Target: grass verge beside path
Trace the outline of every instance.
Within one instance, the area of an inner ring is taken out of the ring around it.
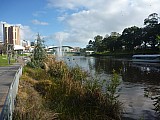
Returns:
[[[0,66],[7,66],[11,65],[16,61],[13,59],[11,59],[10,64],[8,64],[8,60],[6,55],[2,55],[1,57],[0,55]]]

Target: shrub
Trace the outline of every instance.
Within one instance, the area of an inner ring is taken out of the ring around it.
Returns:
[[[62,79],[64,76],[65,78],[65,76],[68,72],[68,68],[66,64],[64,62],[60,61],[61,62],[55,62],[55,63],[50,65],[49,68],[48,72],[49,74],[50,75],[55,78],[58,79]]]
[[[49,110],[45,108],[43,104],[43,100],[41,96],[39,95],[37,91],[35,91],[31,84],[24,80],[21,80],[20,82],[19,89],[16,102],[16,106],[13,114],[13,120],[47,120],[45,119],[49,120],[53,120],[57,118],[55,113],[54,112]]]
[[[46,74],[48,73],[43,69],[39,68],[35,68],[25,67],[23,69],[23,74],[27,74],[26,75],[31,77],[32,78],[36,80],[42,80],[51,79],[49,75],[50,74]]]
[[[121,118],[122,108],[122,104],[118,101],[117,88],[119,84],[119,80],[118,75],[117,75],[114,70],[112,78],[109,82],[104,80],[102,81],[98,79],[94,76],[93,77],[89,77],[87,73],[77,66],[74,68],[69,68],[64,62],[60,61],[55,61],[55,59],[51,57],[48,57],[48,58],[44,60],[45,64],[45,69],[40,69],[42,68],[36,69],[26,68],[23,70],[27,73],[24,73],[29,76],[38,81],[33,84],[34,88],[42,95],[46,105],[45,106],[49,107],[51,110],[56,112],[58,116],[59,119],[64,120],[114,120],[112,119],[120,120]]]
[[[109,83],[105,81],[101,81],[97,79],[96,78],[92,79],[88,77],[86,72],[82,71],[78,66],[74,68],[68,68],[64,63],[60,61],[55,63],[57,64],[53,64],[49,66],[49,71],[48,73],[58,81],[54,81],[56,85],[51,87],[46,97],[47,100],[49,100],[50,108],[54,110],[58,113],[60,113],[59,118],[63,120],[70,119],[81,120],[85,119],[86,120],[97,120],[95,119],[101,120],[108,119],[106,120],[113,119],[121,119],[122,108],[121,104],[118,100],[116,94],[117,88],[119,84],[119,80],[118,75],[114,72],[111,80]],[[106,92],[103,91],[104,83],[107,83],[106,88],[105,87]]]
[[[52,82],[49,80],[43,80],[39,81],[34,84],[34,88],[41,94],[43,95],[41,96],[45,96],[50,89],[52,85]]]

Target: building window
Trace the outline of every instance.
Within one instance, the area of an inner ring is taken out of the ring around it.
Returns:
[[[15,33],[15,40],[16,38],[16,31]]]

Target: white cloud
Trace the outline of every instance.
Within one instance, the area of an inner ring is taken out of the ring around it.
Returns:
[[[46,22],[39,21],[35,19],[36,20],[32,20],[32,23],[36,25],[48,25],[48,23]]]
[[[66,14],[60,15],[62,16],[57,17],[58,21],[62,22],[67,18],[68,14],[64,13]]]
[[[32,14],[32,15],[36,17],[39,17],[44,15],[45,13],[46,15],[46,11],[37,11]]]
[[[20,34],[21,40],[26,40],[33,41],[35,39],[36,35],[37,34],[33,32],[29,26],[18,25],[20,26]]]
[[[148,17],[148,15],[155,12],[156,13],[160,14],[159,1],[160,0],[106,0],[56,0],[48,0],[48,6],[54,8],[61,9],[65,12],[57,19],[66,23],[68,29],[66,30],[69,36],[65,39],[69,42],[73,43],[73,41],[78,42],[82,45],[86,45],[87,44],[89,39],[93,39],[94,37],[95,36],[99,34],[104,36],[105,34],[109,34],[114,31],[117,32],[121,33],[124,28],[133,26],[135,25],[142,28],[144,19]]]
[[[80,6],[84,4],[84,2],[83,1],[87,2],[85,1],[87,0],[66,0],[68,1],[64,0],[57,0],[59,1],[55,0],[48,0],[48,6],[50,7],[54,7],[64,9],[75,9],[75,8]]]

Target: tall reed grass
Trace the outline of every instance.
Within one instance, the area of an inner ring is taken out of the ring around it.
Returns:
[[[28,67],[24,68],[24,75],[29,76],[34,79],[35,82],[31,82],[31,80],[27,80],[34,88],[34,89],[38,91],[42,97],[43,101],[45,101],[45,107],[47,107],[55,113],[56,113],[58,119],[63,120],[120,120],[123,111],[121,102],[119,102],[117,94],[117,88],[119,84],[119,80],[118,75],[114,72],[113,71],[113,76],[110,82],[105,81],[101,81],[96,78],[92,77],[89,77],[89,74],[81,69],[79,66],[72,68],[68,67],[63,61],[56,61],[54,57],[52,56],[48,56],[44,62],[45,67],[44,68],[46,69],[33,69]],[[104,88],[105,86],[105,90],[104,92]]]
[[[34,89],[33,85],[37,83],[37,81],[36,81],[30,77],[25,75],[23,75],[20,81],[20,83],[17,97],[16,102],[16,106],[13,115],[13,120],[54,120],[54,119],[56,120],[57,116],[54,112],[46,108],[44,104],[45,102],[41,95]]]
[[[53,62],[47,62],[50,64],[47,64],[49,69],[48,72],[56,81],[52,81],[57,84],[52,86],[51,87],[46,96],[45,96],[48,101],[49,101],[50,107],[50,108],[54,110],[58,113],[60,113],[60,114],[59,118],[63,120],[92,120],[99,119],[97,120],[121,119],[122,111],[122,103],[119,102],[117,98],[119,97],[116,94],[117,88],[119,84],[119,80],[118,76],[115,72],[114,70],[113,75],[113,76],[110,82],[111,83],[109,83],[105,81],[101,81],[93,77],[89,77],[87,73],[88,72],[83,71],[79,66],[72,68],[70,68],[62,61],[59,62],[57,61]],[[104,85],[106,90],[105,92],[101,89],[104,89]],[[95,79],[90,79],[93,78]]]

